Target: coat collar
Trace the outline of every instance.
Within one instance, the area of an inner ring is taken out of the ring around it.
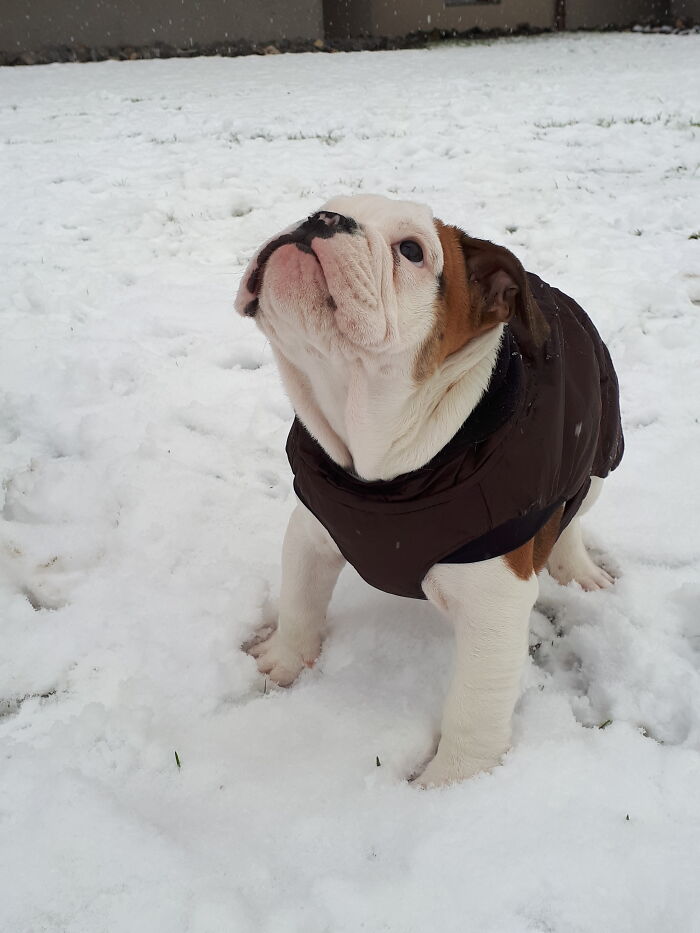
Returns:
[[[425,482],[436,469],[470,451],[475,451],[479,445],[502,428],[518,411],[524,397],[526,384],[525,369],[522,356],[510,327],[506,326],[489,384],[483,396],[451,440],[427,463],[417,469],[388,480],[375,480],[367,481],[342,468],[329,457],[318,442],[309,434],[297,417],[296,426],[304,435],[304,447],[312,447],[317,464],[336,486],[357,494],[393,498],[404,488],[414,488],[414,481]]]

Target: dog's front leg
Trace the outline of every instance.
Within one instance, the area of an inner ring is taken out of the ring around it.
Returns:
[[[284,540],[282,555],[282,575],[278,623],[276,630],[265,639],[254,644],[248,650],[256,658],[259,670],[281,686],[287,686],[293,682],[305,666],[312,666],[319,655],[327,609],[336,581],[345,561],[325,529],[302,504],[298,504],[290,518]]]
[[[436,564],[426,576],[422,587],[429,599],[450,618],[455,630],[456,644],[455,669],[444,708],[441,736],[436,755],[416,780],[423,786],[442,785],[466,779],[479,772],[489,770],[498,762],[510,745],[512,712],[518,696],[521,674],[527,656],[529,615],[539,590],[534,572],[527,580],[518,577],[502,557],[473,564]]]

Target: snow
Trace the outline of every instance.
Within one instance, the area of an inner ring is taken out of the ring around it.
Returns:
[[[0,71],[2,330],[0,361],[2,657],[0,661],[0,930],[132,933],[374,933],[700,930],[700,611],[699,242],[700,204],[697,175],[700,36],[574,35],[398,52],[60,65]],[[592,550],[620,577],[612,590],[587,594],[543,577],[511,753],[494,773],[441,791],[419,792],[404,779],[431,753],[450,667],[451,633],[426,605],[374,592],[346,569],[334,598],[322,660],[289,691],[268,689],[239,645],[276,612],[281,538],[294,499],[283,448],[291,414],[265,342],[251,323],[233,316],[232,299],[242,267],[261,241],[334,194],[363,190],[428,201],[438,216],[512,248],[529,269],[578,298],[607,338],[620,374],[628,453],[586,524]]]

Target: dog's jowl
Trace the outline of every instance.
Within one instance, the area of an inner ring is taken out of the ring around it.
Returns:
[[[237,311],[252,318],[268,338],[296,415],[286,446],[299,502],[291,517],[282,548],[282,580],[278,627],[251,648],[260,669],[280,685],[289,685],[320,653],[327,608],[340,570],[348,560],[369,584],[390,593],[430,600],[455,626],[456,664],[445,706],[437,753],[416,780],[424,786],[450,783],[494,767],[509,746],[512,714],[527,653],[529,616],[538,591],[537,575],[545,566],[558,581],[593,589],[611,586],[612,578],[589,558],[581,537],[579,518],[596,500],[604,478],[619,464],[623,450],[617,380],[608,352],[587,314],[569,297],[526,271],[510,251],[440,222],[422,205],[374,196],[338,197],[264,244],[246,269],[236,301]]]

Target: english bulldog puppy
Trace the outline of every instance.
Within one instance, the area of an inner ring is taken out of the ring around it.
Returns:
[[[583,543],[579,519],[598,497],[603,478],[619,464],[623,450],[617,381],[607,350],[587,315],[571,298],[527,272],[510,251],[443,223],[422,204],[364,195],[336,198],[262,245],[245,272],[236,299],[236,311],[253,319],[268,339],[296,416],[286,445],[298,500],[284,537],[279,617],[276,630],[249,648],[261,672],[285,687],[319,656],[328,604],[341,569],[347,559],[369,583],[390,593],[428,600],[453,623],[455,635],[455,668],[445,705],[437,753],[415,780],[422,786],[449,784],[493,768],[509,747],[512,715],[528,650],[528,619],[538,592],[537,574],[545,567],[562,585],[575,581],[587,590],[610,586],[612,578],[592,561]]]

